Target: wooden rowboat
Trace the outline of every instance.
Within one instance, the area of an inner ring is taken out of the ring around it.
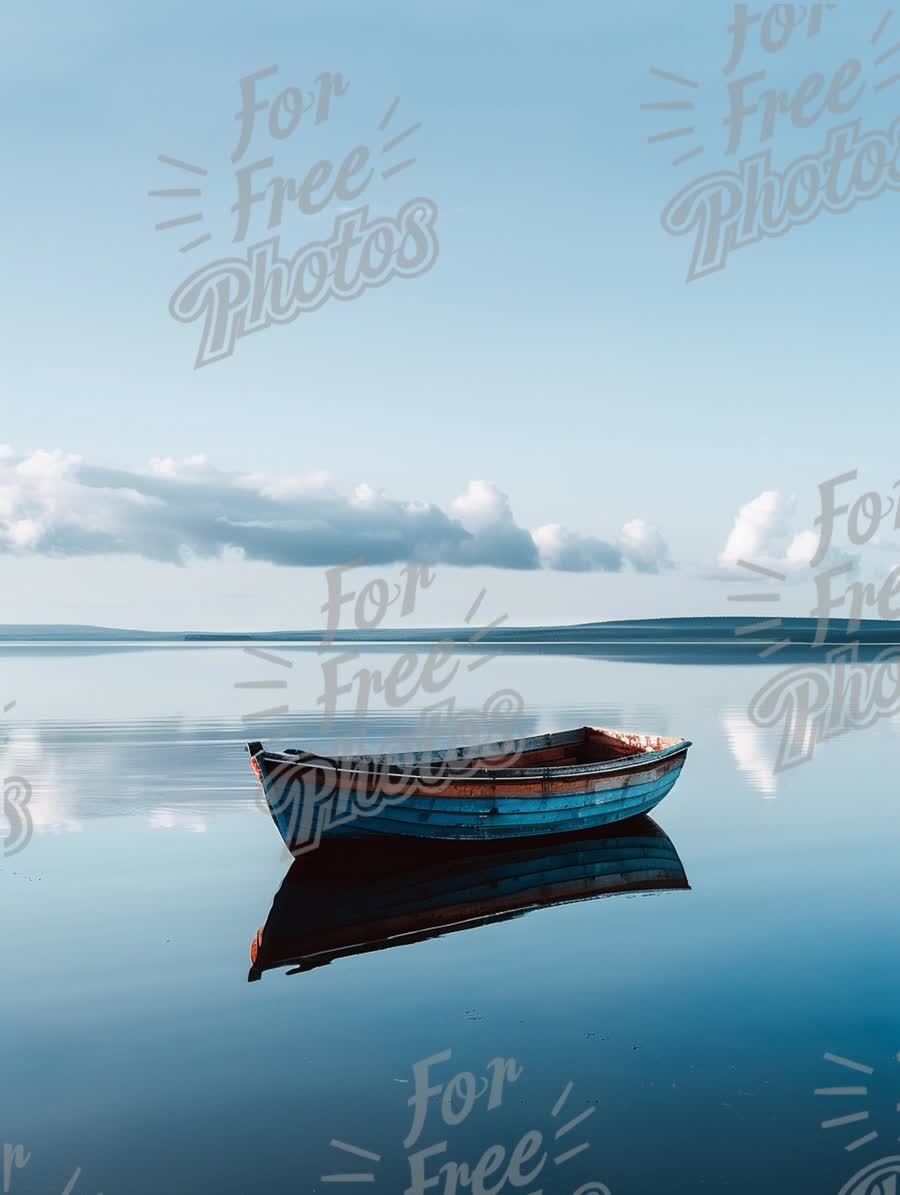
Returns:
[[[686,740],[583,727],[574,730],[453,750],[332,758],[299,750],[269,752],[258,741],[247,744],[253,769],[262,784],[270,812],[288,848],[296,855],[317,846],[323,837],[407,836],[422,839],[490,840],[572,832],[613,823],[651,811],[675,785],[691,744]]]
[[[670,838],[650,819],[643,816],[610,828],[525,842],[461,843],[386,840],[376,852],[365,842],[328,843],[292,864],[251,947],[250,981],[258,980],[266,970],[290,966],[303,973],[345,957],[402,946],[522,916],[536,909],[622,893],[675,891],[690,888],[684,869]]]

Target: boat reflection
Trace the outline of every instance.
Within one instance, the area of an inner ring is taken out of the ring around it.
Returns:
[[[647,816],[589,832],[510,843],[459,843],[400,840],[327,842],[293,863],[274,899],[268,918],[251,946],[251,982],[272,968],[292,967],[290,974],[309,971],[343,957],[404,945],[522,915],[539,908],[615,894],[689,889],[685,870],[669,837]]]

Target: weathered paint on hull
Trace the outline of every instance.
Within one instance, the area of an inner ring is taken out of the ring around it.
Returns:
[[[332,837],[364,837],[402,834],[416,837],[458,840],[486,840],[572,832],[600,827],[649,812],[654,809],[673,787],[680,773],[680,768],[654,784],[588,794],[592,799],[585,803],[563,797],[532,801],[528,804],[536,807],[510,812],[505,805],[471,799],[465,811],[447,812],[439,798],[426,802],[421,799],[387,807],[370,817],[357,816],[354,820],[326,831]]]
[[[307,849],[323,838],[356,838],[394,836],[465,841],[512,839],[593,829],[647,813],[654,809],[673,787],[680,774],[685,758],[682,752],[650,768],[554,785],[561,790],[550,795],[532,795],[534,785],[504,782],[502,789],[481,787],[481,796],[468,796],[454,790],[438,796],[423,796],[419,791],[395,801],[376,801],[371,809],[357,811],[348,820],[334,814],[350,807],[348,790],[339,790],[328,808],[320,803],[316,810],[316,791],[312,781],[305,781],[303,769],[264,772],[264,787],[272,816],[285,843],[293,850]]]

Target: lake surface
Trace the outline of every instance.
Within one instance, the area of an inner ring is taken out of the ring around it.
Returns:
[[[351,955],[305,971],[277,966],[248,983],[251,947],[285,879],[290,861],[260,801],[242,744],[249,738],[321,746],[321,658],[313,651],[278,648],[290,670],[236,649],[6,649],[0,705],[16,700],[3,722],[2,774],[29,780],[34,834],[26,848],[0,861],[3,932],[1,1141],[31,1154],[23,1169],[7,1150],[7,1191],[62,1193],[77,1172],[75,1195],[370,1190],[398,1195],[411,1187],[410,1155],[447,1144],[420,1161],[430,1177],[451,1160],[474,1166],[489,1147],[500,1147],[472,1185],[476,1191],[613,1192],[838,1192],[857,1171],[900,1150],[900,1032],[898,723],[890,719],[820,746],[809,763],[775,774],[777,732],[763,733],[747,719],[747,703],[776,667],[633,663],[573,657],[503,656],[459,677],[459,702],[477,705],[500,686],[522,693],[529,733],[590,723],[688,737],[694,744],[679,782],[653,815],[684,869],[689,889],[605,895],[392,948]],[[414,1064],[439,1056],[422,1075],[441,1090],[460,1072],[503,1080],[466,1107],[467,1079],[452,1088],[445,1122],[438,1089],[427,1101],[425,1122],[413,1131]],[[416,725],[416,709],[374,707],[365,728],[372,746]],[[281,694],[237,688],[236,684],[285,677]],[[333,858],[352,886],[360,871],[351,853]],[[243,716],[283,701],[290,712],[245,722]],[[303,876],[290,885],[291,908],[304,908]],[[408,876],[387,851],[384,862],[401,888]],[[309,884],[309,900],[322,902],[328,886]],[[371,666],[389,667],[391,655],[372,652]],[[520,1170],[503,1171],[518,1145]],[[360,728],[346,711],[338,730]],[[446,1173],[430,1191],[451,1190]]]

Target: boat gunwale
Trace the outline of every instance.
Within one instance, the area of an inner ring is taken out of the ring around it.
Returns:
[[[383,755],[343,757],[304,752],[308,759],[300,758],[296,751],[276,752],[261,749],[252,757],[258,760],[260,756],[280,770],[282,764],[301,770],[330,765],[338,775],[350,778],[370,776],[370,764],[378,764],[397,775],[420,778],[423,764],[445,763],[463,763],[507,749],[511,744],[507,741],[456,748],[452,755],[447,751],[397,753],[393,756]],[[527,768],[483,768],[472,771],[461,771],[458,783],[515,781],[546,778],[550,780],[611,775],[642,770],[680,754],[686,754],[693,742],[686,739],[675,739],[668,746],[652,752],[642,752],[613,759],[562,766],[547,765]],[[605,728],[585,727],[577,730],[530,737],[522,740],[519,754],[578,741],[585,729],[602,732]]]

